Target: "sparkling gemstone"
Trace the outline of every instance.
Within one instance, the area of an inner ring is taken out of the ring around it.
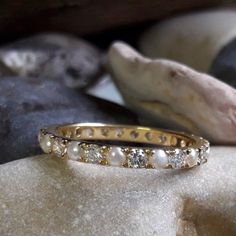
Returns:
[[[155,168],[162,167],[162,168],[167,167],[168,163],[168,157],[165,151],[160,149],[159,149],[155,150],[155,151],[152,156],[152,163]]]
[[[56,139],[55,139],[52,146],[52,150],[55,155],[59,157],[65,156],[64,155],[66,151],[66,147],[62,139],[58,138]]]
[[[92,144],[88,144],[90,145],[86,145],[86,147],[84,149],[83,156],[85,160],[86,161],[90,163],[100,163],[103,159],[103,155],[101,151],[101,149],[98,145]]]
[[[147,157],[144,151],[145,150],[137,149],[132,149],[128,155],[128,166],[132,168],[144,168],[146,166],[147,162]]]
[[[39,139],[40,146],[45,153],[50,153],[52,149],[52,139],[51,139],[49,134],[44,134],[40,133],[39,136],[38,140]]]
[[[207,162],[207,160],[209,156],[210,151],[210,147],[208,146],[203,146],[199,151],[199,158],[201,163],[203,163]]]
[[[185,165],[185,161],[184,154],[182,150],[176,149],[174,152],[169,154],[169,163],[172,167],[172,168],[176,169],[180,169],[181,168]]]
[[[67,149],[67,154],[69,158],[69,159],[77,161],[81,159],[81,153],[82,155],[81,148],[79,145],[79,142],[73,141],[69,143]]]
[[[122,148],[116,147],[112,147],[109,151],[109,152],[107,156],[107,160],[109,165],[114,166],[122,166],[122,164],[123,164],[125,160],[125,156],[121,149]]]
[[[190,148],[188,149],[187,149],[186,153],[185,160],[189,167],[193,167],[193,166],[197,165],[198,159],[198,153],[194,148]]]

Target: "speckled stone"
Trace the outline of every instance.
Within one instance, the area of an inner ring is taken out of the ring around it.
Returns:
[[[5,236],[57,235],[84,236],[92,235],[105,236],[125,235],[130,236],[148,236],[159,235],[170,236],[174,235],[189,236],[206,235],[210,236],[223,235],[236,235],[236,147],[213,147],[209,163],[186,171],[176,170],[128,169],[113,167],[108,167],[71,161],[65,162],[58,158],[52,158],[46,155],[14,161],[0,166],[0,235]]]
[[[82,92],[70,89],[55,81],[48,81],[42,78],[35,80],[23,77],[5,77],[0,80],[0,140],[0,150],[2,154],[0,157],[0,163],[17,159],[25,156],[34,155],[40,153],[40,149],[38,148],[37,135],[39,129],[48,125],[68,123],[87,122],[125,123],[133,124],[137,122],[135,115],[123,108],[115,104],[83,94]]]
[[[54,34],[41,34],[28,38],[14,42],[0,48],[0,76],[23,76],[37,78],[42,77],[46,77],[47,79],[60,81],[69,87],[80,88],[87,86],[96,80],[103,72],[104,56],[100,51],[100,50],[93,45],[79,38],[73,37],[72,35],[62,34]]]
[[[202,73],[180,63],[174,61],[162,59],[150,59],[140,54],[127,44],[120,42],[115,42],[111,47],[109,51],[109,61],[111,74],[121,93],[127,106],[137,113],[142,123],[165,127],[169,129],[176,129],[200,135],[217,144],[236,144],[236,90],[232,87],[224,83],[212,76]]]

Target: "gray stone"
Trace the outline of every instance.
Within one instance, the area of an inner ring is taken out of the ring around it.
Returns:
[[[124,108],[112,103],[86,95],[81,92],[70,89],[55,81],[45,81],[44,79],[34,80],[28,78],[18,77],[10,77],[0,79],[0,129],[0,150],[2,154],[0,159],[0,163],[39,153],[40,153],[37,142],[37,134],[39,129],[47,125],[67,123],[88,122],[123,123],[136,123],[136,117]]]
[[[40,35],[37,35],[33,37],[24,39],[7,45],[1,48],[0,49],[0,75],[3,76],[13,76],[12,75],[38,78],[39,77],[45,77],[52,80],[59,80],[65,83],[67,86],[75,88],[81,88],[87,86],[96,80],[103,72],[104,56],[96,47],[85,41],[69,35],[57,34],[44,34]]]
[[[44,236],[53,235],[88,236],[92,235],[101,236],[113,236],[117,235],[134,236],[151,236],[156,235],[171,236],[175,235],[182,236],[209,236],[236,235],[236,147],[213,147],[209,162],[199,167],[184,171],[177,170],[128,169],[81,163],[74,161],[63,161],[59,158],[52,158],[46,155],[14,161],[0,166],[0,236],[24,236],[39,235]]]

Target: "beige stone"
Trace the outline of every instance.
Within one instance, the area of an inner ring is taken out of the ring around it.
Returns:
[[[160,59],[152,60],[141,55],[125,43],[119,42],[115,42],[111,47],[109,51],[109,61],[112,75],[128,107],[129,107],[137,113],[144,123],[187,131],[204,136],[214,143],[226,144],[236,144],[236,90],[228,85],[207,74],[200,73],[182,64],[173,61]]]
[[[141,50],[146,56],[154,58],[164,58],[177,61],[192,67],[197,70],[204,72],[208,72],[215,57],[223,46],[236,37],[236,11],[227,9],[215,9],[215,10],[199,12],[195,12],[168,19],[155,25],[144,33],[140,41],[140,46]]]
[[[170,236],[174,235],[183,236],[204,235],[209,236],[236,235],[236,147],[213,147],[209,162],[199,167],[185,171],[165,170],[129,169],[81,163],[74,161],[65,161],[45,155],[15,161],[0,166],[0,220],[1,224],[0,231],[0,236],[26,236],[39,235],[44,236],[53,235],[88,236],[92,235],[103,236],[121,235],[126,236],[149,236],[153,235]]]

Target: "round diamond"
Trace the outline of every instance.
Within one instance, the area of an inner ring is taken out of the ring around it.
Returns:
[[[167,141],[167,138],[164,134],[160,134],[159,138],[159,142],[163,144]]]
[[[69,159],[77,161],[81,159],[81,147],[79,146],[79,142],[73,141],[69,143],[67,149],[67,154],[69,158]]]
[[[146,167],[147,161],[147,157],[144,151],[145,150],[139,149],[132,149],[128,155],[128,167],[135,168],[142,168]]]
[[[39,140],[40,146],[45,153],[50,153],[52,149],[52,140],[49,134],[44,134],[40,133],[38,138]]]
[[[89,144],[88,146],[87,144],[85,148],[84,146],[84,149],[83,156],[86,162],[93,163],[99,163],[103,160],[103,156],[101,152],[101,150],[99,146],[94,144]]]
[[[52,150],[53,152],[56,156],[60,157],[64,156],[64,155],[66,151],[66,147],[62,139],[55,139],[52,146]]]
[[[180,169],[180,168],[184,167],[185,163],[185,161],[184,154],[182,150],[177,149],[172,153],[170,153],[169,158],[169,163],[172,167],[172,168],[176,169]]]

